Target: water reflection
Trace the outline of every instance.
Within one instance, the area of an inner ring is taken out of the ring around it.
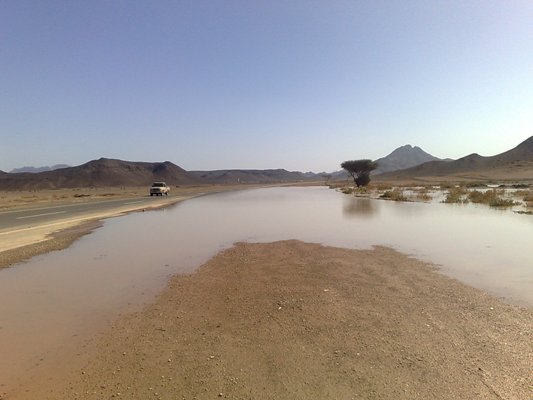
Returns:
[[[354,218],[361,217],[365,218],[370,218],[379,211],[375,204],[376,200],[374,200],[367,198],[357,198],[347,195],[346,196],[343,201],[343,215],[350,218]]]

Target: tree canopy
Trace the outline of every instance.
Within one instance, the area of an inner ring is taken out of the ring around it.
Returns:
[[[353,160],[345,161],[341,163],[341,167],[348,172],[353,179],[357,187],[366,186],[370,181],[370,172],[378,167],[378,164],[368,159],[363,159],[359,160]]]

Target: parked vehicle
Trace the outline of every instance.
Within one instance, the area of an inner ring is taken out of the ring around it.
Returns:
[[[150,188],[150,196],[158,195],[161,196],[164,194],[167,196],[170,190],[169,186],[164,182],[154,182]]]

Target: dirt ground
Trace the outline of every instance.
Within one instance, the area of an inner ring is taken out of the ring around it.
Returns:
[[[373,250],[349,250],[291,241],[267,244],[240,243],[218,255],[193,274],[175,276],[154,303],[140,312],[123,317],[91,344],[79,350],[86,353],[87,364],[59,374],[53,379],[28,385],[27,390],[8,399],[216,399],[511,399],[533,399],[533,310],[512,306],[440,274],[431,266],[387,248],[378,247]]]

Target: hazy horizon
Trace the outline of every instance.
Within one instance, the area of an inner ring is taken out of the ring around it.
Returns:
[[[49,165],[42,165],[38,166],[34,165],[26,165],[12,169],[12,170],[3,172],[13,172],[19,169],[32,169],[49,168],[56,169],[68,167],[73,167],[81,165],[91,161],[97,160],[104,157],[97,157],[99,158],[85,161],[79,164],[69,165],[61,163]],[[290,171],[321,173],[333,173],[342,170],[340,165],[335,169],[327,171],[309,170],[292,170]],[[425,152],[426,151],[419,146],[408,144],[398,147],[384,156],[373,159],[374,161],[388,156],[395,151],[406,146],[410,146],[413,148],[418,148]],[[165,162],[169,161],[181,167],[179,164],[171,160],[122,160],[120,161],[135,162]],[[217,168],[217,170],[254,170],[258,168]],[[266,170],[285,169],[280,167],[273,167],[269,168],[262,168],[259,170]],[[186,170],[189,171],[202,171],[206,169]],[[441,160],[452,160],[450,157],[446,157]],[[500,154],[511,149],[508,149],[496,154]],[[462,156],[465,157],[470,155],[473,153]],[[434,156],[427,152],[430,156]],[[522,143],[523,142],[517,144],[517,146]],[[112,157],[108,158],[117,159]]]
[[[0,89],[0,170],[7,172],[25,166],[78,165],[102,157],[134,161],[170,161],[187,170],[244,169],[283,169],[316,172],[338,170],[340,162],[348,159],[384,157],[399,147],[410,143],[439,158],[460,158],[475,152],[488,157],[511,149],[533,135],[533,3],[526,1],[405,1],[364,1],[222,2],[28,1],[0,1]]]

